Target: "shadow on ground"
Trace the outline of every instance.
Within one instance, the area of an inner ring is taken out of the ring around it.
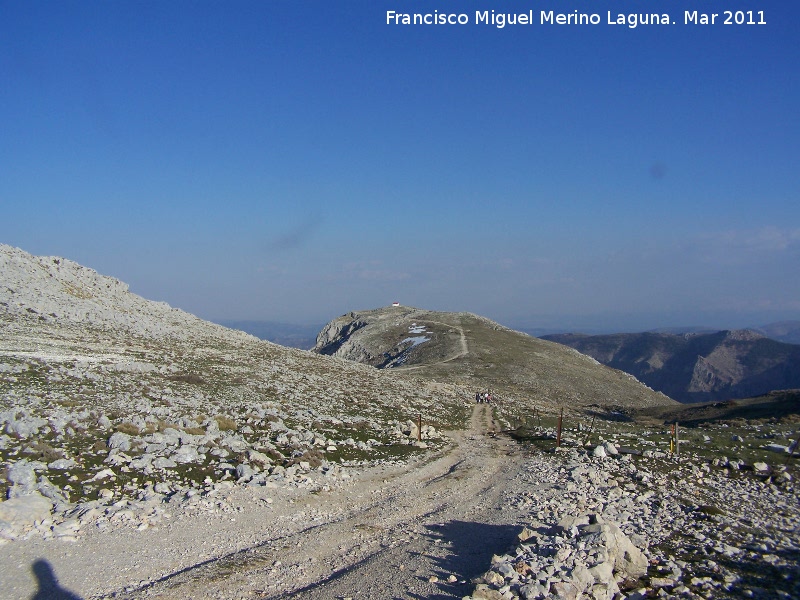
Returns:
[[[37,581],[38,589],[36,593],[31,597],[31,600],[82,600],[81,597],[61,587],[59,583],[56,575],[50,563],[43,559],[39,559],[32,564],[31,569]]]
[[[442,600],[455,597],[460,598],[469,593],[473,588],[472,579],[485,573],[490,568],[493,555],[506,553],[514,547],[521,527],[514,525],[495,525],[483,523],[459,521],[451,521],[437,525],[427,525],[429,537],[440,540],[439,544],[448,544],[450,551],[447,556],[435,559],[438,568],[439,586],[443,593],[432,596],[426,596],[426,600]],[[448,584],[447,579],[452,574],[460,581]],[[413,598],[421,598],[413,594]],[[466,580],[466,584],[459,583]]]

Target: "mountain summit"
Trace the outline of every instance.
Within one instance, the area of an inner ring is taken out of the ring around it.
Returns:
[[[488,390],[521,403],[550,408],[564,406],[578,409],[591,405],[607,407],[638,408],[673,403],[669,398],[650,389],[628,374],[603,366],[593,359],[569,348],[509,329],[490,320],[470,313],[437,312],[402,306],[391,306],[380,309],[352,312],[332,320],[319,334],[314,352],[337,356],[383,369],[391,369],[400,373],[468,386],[476,390]]]

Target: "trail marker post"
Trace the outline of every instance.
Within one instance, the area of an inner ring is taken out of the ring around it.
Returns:
[[[421,442],[421,434],[422,418],[420,413],[418,416],[418,424],[417,422],[418,428],[418,441]]]
[[[670,453],[674,455],[675,451],[675,426],[673,423],[670,427]]]
[[[557,430],[557,447],[560,447],[561,443],[562,432],[563,414],[563,407],[562,407],[558,421]]]

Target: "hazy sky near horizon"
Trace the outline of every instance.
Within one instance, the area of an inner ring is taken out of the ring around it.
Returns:
[[[260,2],[0,1],[0,240],[35,254],[64,256],[129,283],[134,292],[212,319],[256,319],[319,324],[350,310],[373,308],[395,302],[438,310],[467,310],[513,326],[629,330],[678,325],[737,327],[800,317],[800,3],[774,0],[636,0],[265,0]],[[387,26],[386,11],[468,14],[468,25]],[[606,15],[644,11],[668,12],[676,25],[608,25]],[[596,12],[600,25],[540,25],[540,10]],[[533,12],[536,24],[499,27],[475,23],[475,12]],[[767,25],[723,25],[724,9],[763,11]],[[720,13],[715,25],[684,25],[684,9]]]

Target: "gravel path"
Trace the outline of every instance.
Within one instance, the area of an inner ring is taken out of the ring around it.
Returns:
[[[345,491],[307,499],[306,513],[343,507],[287,536],[269,536],[262,543],[222,559],[199,565],[125,597],[132,598],[283,598],[302,592],[302,598],[377,597],[459,598],[470,592],[469,579],[485,571],[493,553],[508,549],[520,527],[508,525],[509,514],[500,512],[505,483],[517,474],[522,457],[511,442],[485,434],[494,430],[489,405],[475,405],[470,431],[454,435],[454,447],[431,462],[372,474]]]
[[[503,499],[525,458],[520,448],[503,437],[495,437],[490,405],[475,404],[469,431],[453,433],[453,444],[444,452],[410,464],[370,468],[331,490],[311,493],[298,490],[236,487],[218,495],[217,511],[177,512],[163,526],[146,531],[92,532],[71,544],[33,539],[0,547],[0,566],[3,572],[1,598],[31,598],[49,587],[51,598],[66,590],[81,598],[284,598],[301,591],[304,598],[376,597],[387,598],[460,598],[471,592],[470,578],[485,572],[493,554],[503,552],[513,544],[524,514],[502,509]]]

